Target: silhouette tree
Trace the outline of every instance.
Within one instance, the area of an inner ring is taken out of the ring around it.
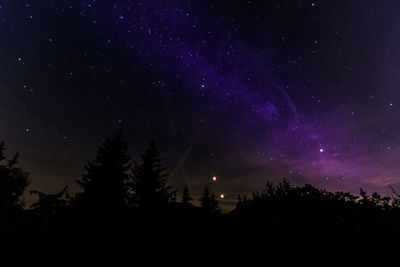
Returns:
[[[215,213],[220,213],[221,211],[218,205],[218,201],[215,198],[214,194],[212,193],[211,192],[209,187],[205,185],[204,189],[203,194],[200,200],[201,202],[201,207],[208,213],[217,214]]]
[[[184,188],[182,196],[182,203],[185,207],[189,207],[192,206],[191,202],[193,199],[190,195],[189,189],[187,185],[185,185]]]
[[[29,185],[28,176],[29,174],[16,166],[18,163],[19,154],[18,153],[12,158],[8,161],[5,152],[5,143],[0,141],[0,217],[4,218],[9,211],[18,209],[23,208],[24,202],[22,197],[25,189]],[[1,163],[6,160],[8,162]]]
[[[390,203],[392,208],[400,208],[400,196],[396,191],[391,185],[387,186],[389,187],[393,194],[393,196],[390,201],[392,203]]]
[[[31,205],[31,207],[40,213],[46,215],[53,215],[58,211],[67,207],[68,205],[69,194],[67,193],[68,186],[65,186],[63,190],[60,192],[56,194],[46,194],[35,190],[31,191],[30,190],[30,194],[35,195],[38,197],[38,201],[35,203]]]
[[[58,226],[65,223],[65,216],[68,210],[70,197],[67,191],[68,187],[69,186],[65,186],[63,190],[56,194],[47,194],[34,190],[29,193],[38,197],[38,201],[31,205],[32,210],[32,214],[36,215],[36,221],[44,230],[48,230],[54,226]]]
[[[128,171],[131,167],[130,161],[131,157],[128,151],[129,146],[124,140],[124,136],[121,130],[110,139],[104,140],[99,147],[97,157],[92,161],[88,161],[85,167],[86,172],[81,179],[77,181],[78,185],[83,189],[82,193],[77,194],[76,204],[90,209],[98,213],[102,213],[108,211],[122,209],[126,207],[127,190],[125,184],[128,178]]]
[[[161,160],[158,155],[158,150],[154,141],[151,141],[150,145],[142,155],[140,155],[141,162],[134,162],[134,164],[128,185],[130,186],[132,198],[132,204],[134,207],[138,207],[146,209],[149,208],[159,208],[165,206],[172,201],[177,192],[171,192],[172,186],[167,186],[167,183],[169,174],[165,172],[166,168],[162,167]]]
[[[370,197],[368,195],[366,191],[364,191],[361,187],[360,190],[360,196],[358,200],[359,203],[365,207],[369,207],[368,208],[373,206],[373,202],[372,202]]]

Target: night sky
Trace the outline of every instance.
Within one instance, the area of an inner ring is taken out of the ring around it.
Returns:
[[[229,206],[238,194],[261,190],[268,180],[278,181],[284,178],[297,185],[307,183],[333,191],[339,190],[357,193],[360,187],[370,192],[390,193],[388,185],[400,189],[400,2],[393,0],[338,0],[332,1],[206,0],[198,1],[176,0],[97,0],[46,0],[36,1],[0,0],[0,140],[6,140],[9,156],[19,150],[21,166],[32,174],[30,188],[52,193],[59,191],[68,183],[72,192],[79,190],[74,181],[81,178],[87,160],[95,158],[99,142],[123,128],[135,159],[154,138],[171,175],[170,182],[180,189],[187,182],[195,196],[205,184],[211,184],[215,194],[226,194],[221,204]]]

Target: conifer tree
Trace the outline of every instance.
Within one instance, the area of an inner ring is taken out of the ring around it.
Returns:
[[[168,177],[169,175],[161,163],[162,161],[159,157],[158,150],[154,141],[152,141],[146,150],[140,157],[140,162],[134,162],[134,165],[130,179],[129,185],[132,193],[132,201],[134,206],[147,209],[148,208],[159,208],[168,204],[174,196],[174,192],[171,192],[171,186],[167,186]]]
[[[216,213],[220,213],[220,209],[218,205],[218,201],[215,198],[215,197],[213,193],[212,194],[209,187],[205,185],[204,189],[203,194],[200,200],[201,202],[201,206],[206,212],[215,214]]]
[[[77,194],[77,203],[98,211],[107,209],[122,208],[126,205],[126,198],[127,194],[125,184],[128,178],[128,171],[131,167],[130,161],[131,157],[128,151],[129,146],[124,140],[123,133],[121,129],[117,134],[110,139],[104,140],[99,147],[97,157],[93,160],[88,162],[85,167],[86,171],[81,180],[76,182],[84,189],[82,193]]]
[[[26,188],[29,184],[28,178],[29,174],[16,166],[18,163],[19,154],[18,153],[12,158],[8,161],[5,152],[5,143],[0,141],[0,215],[6,213],[11,210],[18,209],[22,208],[24,204],[23,198],[23,194]]]
[[[185,185],[184,188],[182,196],[182,204],[186,207],[188,207],[192,205],[191,202],[193,199],[190,195],[189,189],[187,185]]]

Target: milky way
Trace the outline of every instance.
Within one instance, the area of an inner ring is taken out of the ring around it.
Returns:
[[[331,190],[358,191],[359,187],[386,193],[388,184],[398,188],[399,160],[399,87],[400,3],[395,1],[279,1],[124,1],[0,1],[0,57],[1,61],[0,138],[7,141],[10,152],[22,152],[21,164],[32,173],[32,187],[47,191],[55,191],[79,178],[86,160],[94,156],[97,143],[121,127],[125,129],[133,154],[137,155],[152,137],[157,141],[171,175],[171,182],[179,187],[187,182],[195,193],[215,175],[219,179],[212,187],[217,193],[225,195],[224,202],[228,205],[237,193],[248,193],[261,189],[268,180],[277,181],[285,178],[296,184],[308,183]]]

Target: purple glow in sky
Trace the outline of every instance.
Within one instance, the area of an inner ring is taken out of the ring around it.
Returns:
[[[46,4],[27,1],[0,1],[1,61],[7,63],[0,67],[1,108],[0,139],[6,139],[11,151],[19,151],[23,154],[22,162],[32,173],[32,187],[55,192],[79,178],[85,160],[91,158],[97,142],[120,127],[125,127],[134,154],[140,151],[151,137],[156,139],[172,174],[171,182],[178,185],[189,184],[195,193],[215,175],[219,178],[214,190],[224,192],[226,204],[234,194],[260,190],[268,180],[278,181],[284,177],[296,184],[308,183],[331,190],[358,192],[359,187],[389,194],[388,185],[399,187],[400,159],[399,87],[400,37],[399,15],[400,5],[397,1],[334,1],[330,2],[308,1],[211,1],[162,0],[142,1],[126,0],[104,1],[62,0]]]
[[[254,150],[241,152],[247,154],[246,166],[261,162],[259,168],[275,169],[274,163],[267,162],[277,160],[280,168],[297,170],[286,173],[279,172],[278,177],[289,176],[295,174],[311,178],[311,183],[320,182],[328,183],[329,178],[340,183],[347,178],[356,178],[364,175],[363,166],[365,162],[352,162],[349,167],[347,161],[343,162],[339,147],[350,141],[345,138],[351,133],[344,129],[339,133],[323,133],[323,126],[333,122],[317,123],[297,112],[297,108],[288,91],[300,90],[294,84],[292,89],[273,73],[276,68],[269,58],[269,47],[258,48],[253,47],[237,34],[227,18],[210,19],[201,15],[203,10],[187,5],[180,5],[175,1],[138,2],[133,14],[123,6],[113,5],[115,19],[119,18],[130,21],[118,29],[119,33],[116,37],[128,43],[137,40],[145,44],[141,52],[145,54],[144,61],[156,62],[151,65],[155,70],[162,70],[165,65],[180,70],[177,78],[185,80],[186,86],[192,87],[192,95],[205,98],[205,102],[218,103],[217,105],[228,105],[227,113],[233,110],[237,110],[237,118],[232,118],[228,113],[228,120],[238,124],[238,130],[246,135],[237,134],[239,138],[255,138],[254,147],[263,147],[266,142],[267,146],[254,154]],[[351,153],[357,153],[357,147],[353,146]],[[211,112],[207,112],[206,119],[210,116],[216,116]],[[237,142],[233,142],[230,146],[235,147]],[[130,14],[121,16],[121,12]],[[253,122],[247,127],[248,121]],[[184,166],[181,161],[179,167]],[[223,120],[224,114],[219,118]]]

